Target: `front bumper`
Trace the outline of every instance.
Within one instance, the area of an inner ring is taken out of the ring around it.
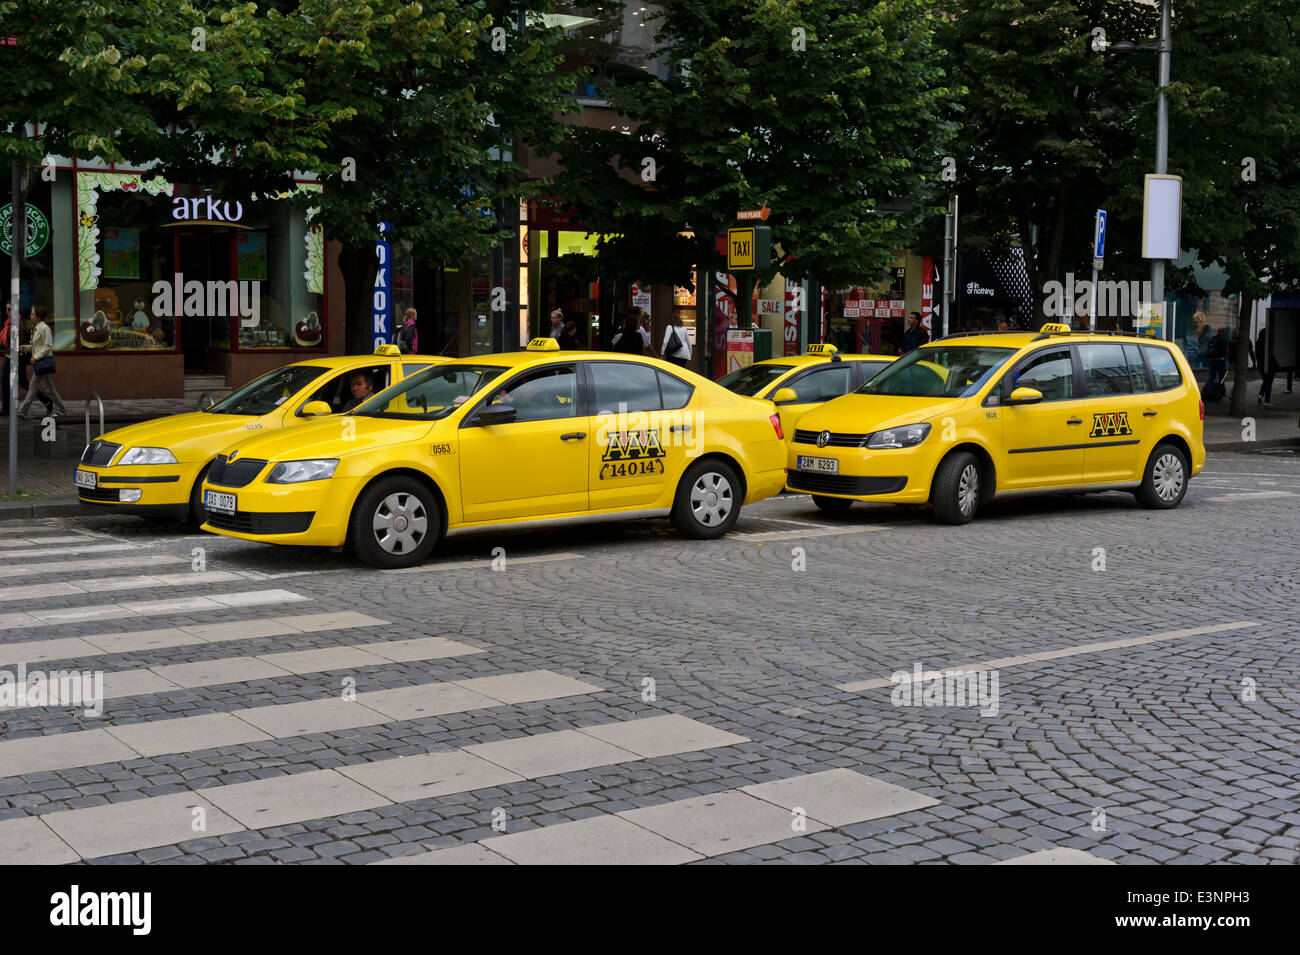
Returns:
[[[363,484],[362,478],[335,477],[330,479],[286,485],[273,485],[260,481],[241,487],[227,487],[204,482],[203,501],[209,491],[236,495],[236,512],[232,515],[206,510],[203,530],[224,536],[251,541],[308,546],[340,547],[346,540],[352,502]]]
[[[120,467],[97,467],[78,463],[75,469],[96,474],[96,488],[86,488],[74,484],[78,500],[99,510],[103,510],[151,516],[168,516],[184,519],[188,514],[190,492],[202,465],[183,463]],[[129,491],[134,500],[123,500],[123,491]]]
[[[866,501],[911,504],[925,503],[929,500],[931,480],[938,463],[938,446],[926,441],[916,447],[875,450],[856,448],[850,449],[791,443],[786,489],[793,492]],[[800,455],[835,458],[838,462],[838,474],[798,469]]]

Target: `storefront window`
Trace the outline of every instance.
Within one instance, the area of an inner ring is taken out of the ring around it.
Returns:
[[[80,317],[77,338],[82,349],[131,350],[182,350],[187,369],[209,368],[211,353],[229,349],[323,348],[323,254],[321,233],[309,225],[302,210],[272,199],[226,198],[196,186],[181,186],[122,173],[82,172],[78,178]]]
[[[31,174],[26,199],[26,257],[21,274],[19,305],[24,315],[34,306],[44,306],[51,309],[50,325],[55,337],[56,348],[67,348],[60,341],[60,336],[66,339],[70,336],[75,319],[72,315],[60,314],[55,304],[53,267],[55,255],[52,233],[51,184]],[[13,206],[6,201],[0,208],[0,256],[3,260],[4,276],[4,300],[9,301],[9,263],[13,247]]]

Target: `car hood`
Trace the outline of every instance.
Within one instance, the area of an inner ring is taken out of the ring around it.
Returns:
[[[249,433],[248,425],[264,420],[256,416],[216,414],[193,412],[168,416],[119,428],[102,435],[102,440],[120,444],[124,447],[160,447],[168,449],[180,461],[207,460],[215,451]]]
[[[971,399],[962,399],[860,394],[855,393],[835,398],[811,410],[800,418],[797,424],[798,430],[824,431],[859,434],[902,425],[919,423],[954,412]]]
[[[420,439],[441,423],[426,421],[405,421],[370,417],[339,415],[326,418],[320,421],[251,437],[233,443],[222,451],[227,454],[237,450],[240,457],[282,461],[287,460],[317,458],[342,458],[348,455]]]

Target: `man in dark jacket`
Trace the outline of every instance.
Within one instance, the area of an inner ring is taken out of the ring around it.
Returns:
[[[903,344],[899,354],[904,354],[928,342],[929,340],[928,334],[921,324],[921,316],[919,312],[914,311],[909,314],[907,321],[907,328],[903,337]]]

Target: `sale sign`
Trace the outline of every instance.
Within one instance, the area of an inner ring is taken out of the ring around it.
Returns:
[[[803,290],[800,284],[788,279],[785,281],[784,348],[784,357],[796,356],[799,352],[799,332],[803,307]]]

